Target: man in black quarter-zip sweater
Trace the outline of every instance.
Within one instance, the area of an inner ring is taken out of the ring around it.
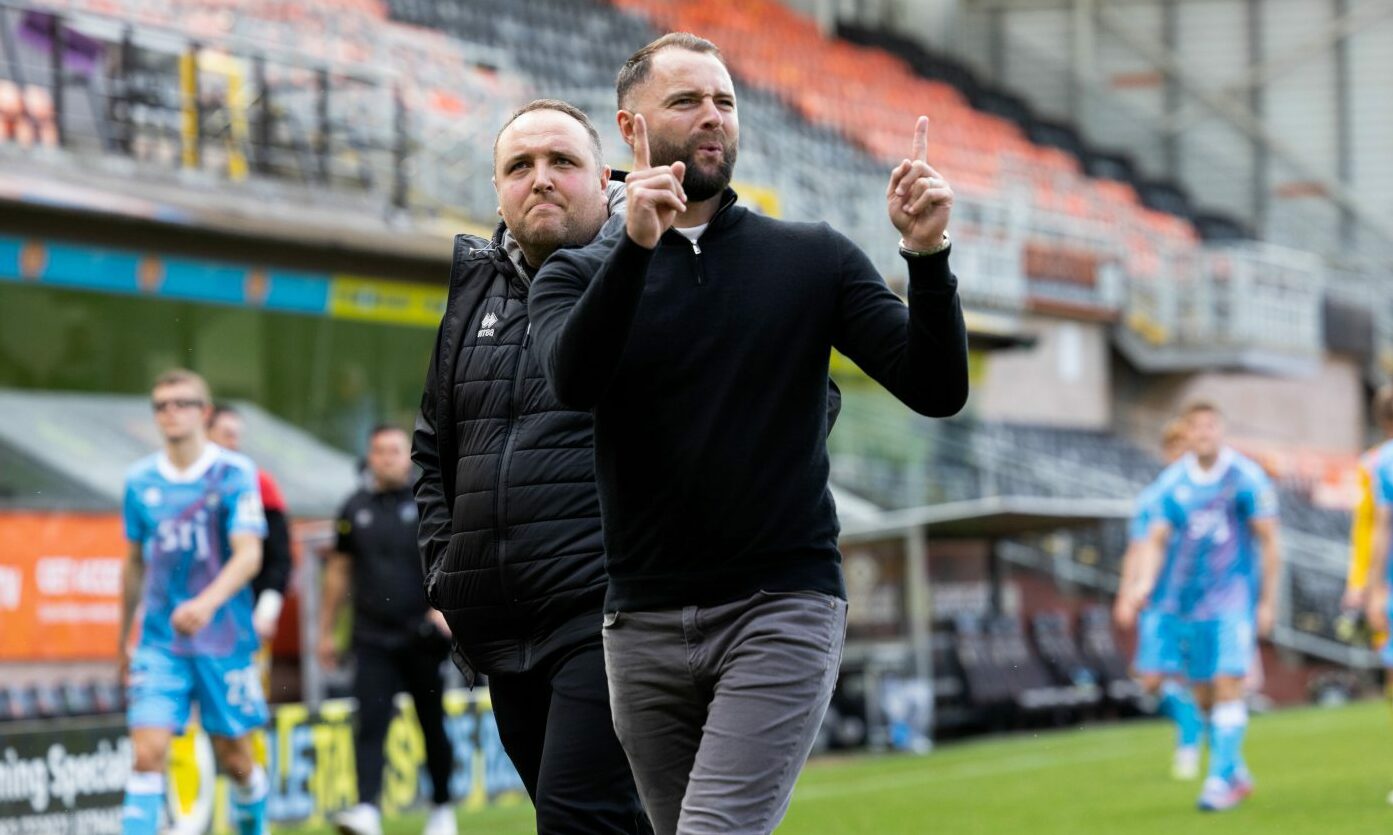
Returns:
[[[618,74],[619,129],[635,152],[635,171],[626,179],[627,215],[612,218],[594,244],[556,252],[539,273],[529,294],[534,346],[557,398],[571,407],[594,410],[596,463],[609,578],[603,639],[615,726],[656,833],[764,833],[779,824],[832,693],[844,640],[846,604],[837,543],[839,528],[827,481],[825,397],[828,354],[835,347],[915,411],[932,416],[954,415],[967,399],[967,342],[945,235],[953,191],[927,163],[927,118],[916,124],[911,155],[892,171],[886,203],[910,274],[908,306],[892,293],[857,246],[824,224],[784,223],[746,211],[728,186],[738,148],[737,110],[732,81],[714,44],[680,32],[665,36],[636,53]]]

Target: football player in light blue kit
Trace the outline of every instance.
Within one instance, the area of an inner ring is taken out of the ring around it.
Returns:
[[[1209,769],[1197,804],[1204,811],[1231,809],[1252,792],[1253,784],[1241,752],[1248,721],[1243,685],[1255,653],[1257,635],[1268,635],[1274,623],[1280,548],[1275,489],[1258,465],[1224,445],[1223,418],[1213,405],[1200,402],[1185,411],[1191,451],[1179,464],[1182,471],[1169,481],[1159,497],[1158,516],[1139,558],[1138,578],[1131,592],[1134,601],[1147,600],[1158,581],[1164,591],[1153,607],[1176,617],[1186,676],[1194,686],[1196,699],[1210,714],[1211,746]],[[1162,558],[1173,536],[1178,539],[1173,558],[1164,564]]]
[[[1369,544],[1368,564],[1363,595],[1350,595],[1363,605],[1368,624],[1377,641],[1381,641],[1380,660],[1385,669],[1385,696],[1393,707],[1393,638],[1389,637],[1390,623],[1393,619],[1393,603],[1390,599],[1390,583],[1393,579],[1393,561],[1390,557],[1390,550],[1393,546],[1393,440],[1387,440],[1365,455],[1364,462],[1373,502],[1373,516]],[[1376,395],[1373,409],[1387,437],[1393,437],[1393,389],[1386,385]],[[1393,805],[1393,791],[1386,798]]]
[[[1155,607],[1166,593],[1164,579],[1168,576],[1164,566],[1145,608],[1139,613],[1128,594],[1118,594],[1114,610],[1115,621],[1124,629],[1137,628],[1137,647],[1132,667],[1146,693],[1159,698],[1159,712],[1176,723],[1177,739],[1172,762],[1172,776],[1180,781],[1199,777],[1200,757],[1199,745],[1204,732],[1204,722],[1191,692],[1183,682],[1183,668],[1174,616]],[[1189,448],[1184,420],[1177,418],[1167,422],[1162,432],[1161,450],[1168,467],[1139,494],[1134,515],[1129,526],[1129,545],[1122,562],[1120,589],[1126,589],[1136,582],[1137,555],[1158,513],[1158,499],[1171,479],[1184,470],[1174,465]],[[1173,537],[1164,560],[1173,560],[1177,540]]]
[[[182,731],[195,700],[220,764],[234,782],[231,805],[238,835],[265,835],[266,772],[254,763],[249,733],[267,722],[268,712],[253,654],[259,646],[252,622],[252,598],[248,583],[259,569],[265,525],[255,468],[247,459],[208,442],[203,432],[212,402],[206,382],[192,371],[174,370],[159,376],[153,388],[152,405],[165,448],[135,464],[128,473],[124,498],[124,522],[130,549],[123,573],[124,589],[120,652],[122,677],[128,677],[128,715],[134,759],[123,806],[123,835],[156,835],[164,802],[167,756],[172,737]],[[144,603],[138,645],[131,655],[129,634],[137,604]]]

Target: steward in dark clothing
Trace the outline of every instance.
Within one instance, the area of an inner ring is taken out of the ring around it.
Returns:
[[[452,817],[450,782],[453,765],[452,748],[444,729],[442,665],[449,652],[449,641],[429,617],[429,608],[422,587],[416,539],[417,510],[411,490],[403,478],[409,470],[406,434],[398,429],[376,431],[374,443],[388,434],[399,452],[403,482],[360,489],[346,500],[337,517],[337,539],[327,567],[323,627],[325,635],[341,600],[351,599],[353,611],[352,647],[356,662],[352,690],[359,707],[354,750],[360,803],[335,819],[341,832],[380,832],[378,804],[384,773],[384,747],[395,695],[403,690],[411,695],[424,737],[435,817]],[[453,832],[452,826],[427,830]]]
[[[360,489],[348,498],[338,512],[335,552],[350,557],[353,596],[352,642],[356,646],[367,645],[386,650],[401,650],[411,645],[418,636],[441,637],[427,617],[429,607],[417,568],[419,558],[415,536],[417,513],[410,486],[384,490]]]

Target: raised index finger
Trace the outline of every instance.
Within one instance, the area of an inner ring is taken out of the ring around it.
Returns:
[[[917,121],[912,146],[911,161],[921,161],[927,163],[927,143],[929,120],[927,116],[920,116]]]
[[[634,122],[634,143],[635,171],[650,169],[650,153],[645,118],[640,114],[636,114]]]

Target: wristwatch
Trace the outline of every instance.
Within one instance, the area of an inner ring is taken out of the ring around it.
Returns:
[[[937,254],[943,251],[949,247],[951,243],[948,233],[945,231],[939,244],[931,249],[927,250],[912,250],[907,247],[903,238],[900,239],[899,246],[899,250],[901,254],[907,257],[925,257]]]

